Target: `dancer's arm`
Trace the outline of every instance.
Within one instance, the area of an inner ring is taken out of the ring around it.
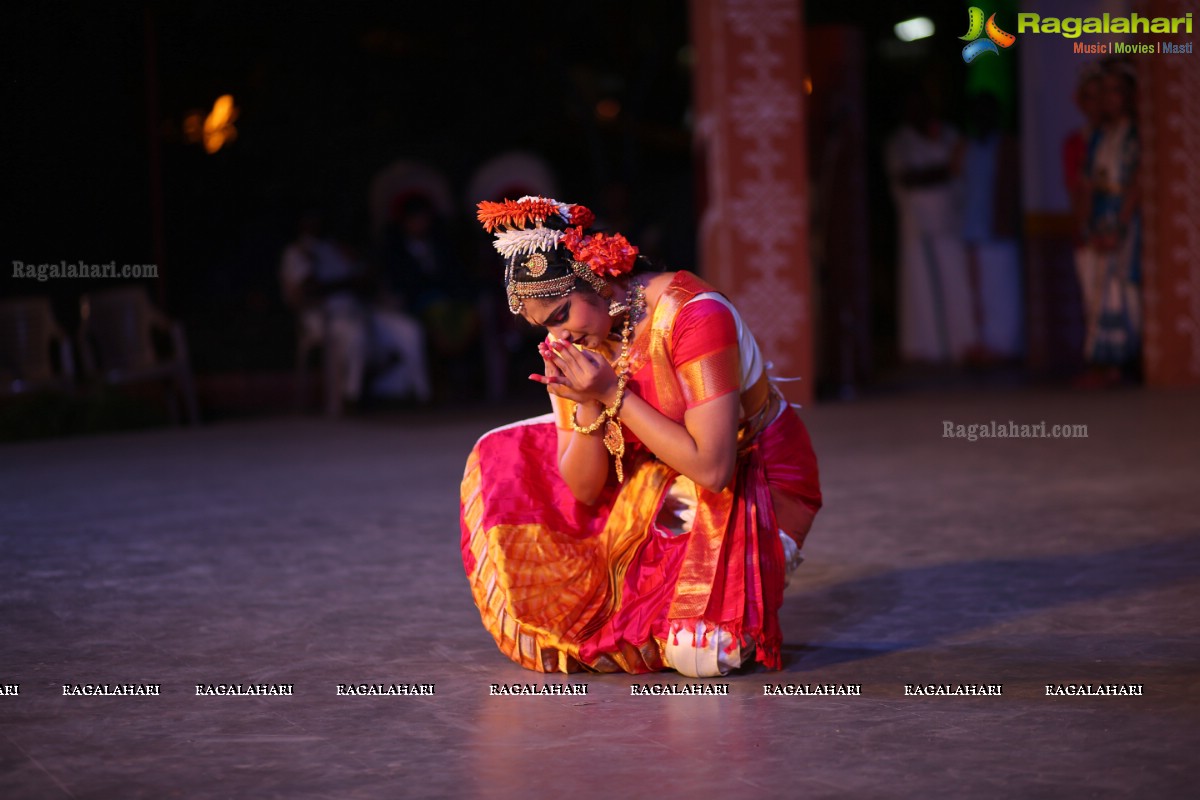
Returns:
[[[618,417],[655,456],[702,487],[715,491],[724,489],[732,478],[736,455],[736,442],[741,400],[737,392],[728,392],[686,410],[683,425],[668,418],[632,391],[626,390]],[[551,345],[558,375],[532,376],[546,384],[550,392],[558,398],[579,403],[577,422],[584,427],[597,419],[603,408],[611,407],[617,398],[617,378],[610,365],[595,354],[560,344]],[[560,471],[577,499],[587,503],[594,502],[607,478],[611,459],[603,445],[602,431],[587,435],[559,429]]]

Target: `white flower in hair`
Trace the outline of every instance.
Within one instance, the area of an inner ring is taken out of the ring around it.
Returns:
[[[503,231],[496,234],[493,244],[494,248],[507,260],[519,255],[529,255],[535,252],[548,252],[554,250],[558,245],[563,236],[563,231],[538,226],[527,229],[520,229]]]

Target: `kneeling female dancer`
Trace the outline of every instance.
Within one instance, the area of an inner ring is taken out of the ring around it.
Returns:
[[[756,341],[728,300],[690,272],[655,272],[624,236],[591,231],[595,216],[586,208],[539,197],[479,204],[479,218],[504,260],[509,309],[550,333],[539,346],[545,373],[529,376],[547,386],[552,413],[485,433],[468,457],[461,493],[462,555],[476,605],[502,652],[532,671],[647,672],[668,668],[693,677],[723,675],[753,659],[778,670],[782,640],[778,616],[785,584],[821,502],[816,459],[805,426],[768,379]]]

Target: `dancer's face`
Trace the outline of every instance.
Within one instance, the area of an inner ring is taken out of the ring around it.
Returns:
[[[558,339],[590,348],[596,348],[607,339],[612,329],[612,319],[609,315],[606,302],[593,292],[577,290],[562,298],[531,298],[524,301],[523,315],[532,325],[544,327]]]

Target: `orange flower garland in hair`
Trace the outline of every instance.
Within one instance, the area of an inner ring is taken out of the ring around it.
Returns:
[[[583,227],[572,227],[563,234],[562,242],[570,251],[576,260],[586,263],[592,271],[602,276],[617,277],[629,273],[633,268],[640,250],[619,233],[610,235],[599,233],[583,237]]]
[[[552,214],[560,215],[560,208],[557,203],[543,198],[531,198],[519,201],[506,200],[502,202],[483,201],[479,203],[477,217],[487,232],[492,233],[499,227],[512,228],[523,228],[532,223],[541,223]]]

